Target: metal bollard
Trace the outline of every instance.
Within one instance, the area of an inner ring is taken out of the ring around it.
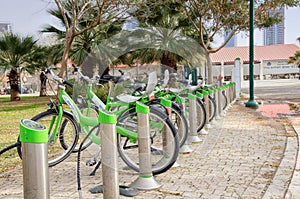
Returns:
[[[220,120],[221,119],[220,116],[220,109],[222,109],[221,104],[221,92],[219,86],[216,90],[215,94],[216,104],[216,114],[215,118],[216,120]]]
[[[205,125],[201,130],[200,128],[200,132],[198,128],[198,133],[203,135],[207,135],[208,133],[205,129]],[[196,92],[196,93],[197,98],[201,98],[199,99],[202,100],[204,96],[203,93]],[[197,118],[199,113],[200,112],[197,112]],[[204,113],[207,114],[207,112]],[[202,117],[202,116],[203,115],[199,116]],[[205,106],[204,108],[206,109]],[[206,124],[206,121],[205,122]]]
[[[233,97],[234,95],[234,100],[239,97],[239,94],[237,92],[237,87],[236,82],[233,82],[233,95],[234,93]]]
[[[99,110],[99,120],[101,132],[101,145],[102,163],[102,167],[103,189],[103,199],[111,198],[116,199],[114,198],[119,198],[119,185],[118,168],[117,149],[116,116],[103,110]]]
[[[168,109],[169,109],[169,117],[171,120],[170,116],[171,118],[171,113],[172,101],[169,100],[165,98],[161,98],[160,101],[160,103]],[[168,144],[168,140],[170,140],[168,136],[170,134],[166,133],[168,131],[164,131],[164,136],[163,136],[165,140],[165,141],[163,142],[167,144],[164,144],[164,150],[167,151],[171,151],[169,147],[170,145]],[[175,162],[172,167],[176,167],[181,166],[176,162]],[[178,135],[180,132],[181,131],[178,131]]]
[[[138,118],[138,133],[139,161],[139,169],[140,167],[139,177],[133,182],[132,182],[130,186],[141,190],[150,190],[155,189],[161,187],[161,186],[154,178],[152,173],[151,158],[151,146],[149,134],[150,134],[149,115],[149,107],[139,102],[137,102],[136,110]]]
[[[180,149],[180,153],[189,153],[194,151],[192,150],[194,149],[190,148],[190,145],[187,138],[185,142],[183,145]],[[182,110],[184,114],[184,116],[186,116],[186,112],[185,107],[186,107],[185,102],[185,98],[181,97],[180,98],[180,102],[182,106]]]
[[[210,125],[215,125],[216,123],[216,119],[217,111],[218,107],[216,106],[218,106],[217,101],[218,100],[216,96],[216,89],[210,89],[210,93],[212,97],[213,96],[214,101],[215,99],[216,107],[216,114],[213,118],[210,123],[212,124]]]
[[[22,155],[23,177],[23,191],[24,199],[50,199],[49,183],[48,160],[48,132],[46,127],[34,121],[27,119],[22,119],[20,122],[20,138],[22,149]]]
[[[209,98],[208,100],[209,91],[203,90],[202,92],[204,96],[204,103],[206,111],[206,117],[205,128],[206,130],[211,127],[209,123],[210,112],[209,111]]]
[[[189,129],[188,144],[195,143],[203,141],[198,137],[197,128],[195,120],[195,118],[197,118],[196,101],[196,97],[197,96],[190,93],[188,94],[189,104]]]

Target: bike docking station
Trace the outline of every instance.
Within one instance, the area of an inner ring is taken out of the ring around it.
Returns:
[[[104,110],[99,110],[99,116],[101,143],[102,165],[102,175],[103,185],[99,185],[89,190],[92,193],[103,193],[103,199],[114,198],[119,198],[120,194],[125,196],[132,197],[138,194],[138,190],[132,188],[127,186],[119,185],[118,163],[117,140],[116,124],[117,122],[116,116],[113,114]]]
[[[216,89],[209,89],[209,93],[212,98],[216,101],[217,100],[216,97],[215,92],[216,94]],[[215,117],[213,117],[210,123],[212,125],[216,124]]]
[[[161,187],[161,184],[156,181],[152,173],[151,158],[151,146],[149,134],[150,134],[149,114],[150,110],[149,107],[139,102],[136,102],[136,108],[138,123],[138,135],[139,163],[139,169],[140,169],[138,178],[130,184],[130,188],[131,187],[141,190],[152,190]]]
[[[220,120],[222,115],[222,110],[223,108],[221,104],[221,103],[222,87],[218,87],[217,89],[216,96],[217,112],[216,110],[216,120]]]
[[[220,87],[217,87],[215,92],[216,106],[216,113],[215,120],[219,120],[221,119],[220,114],[220,110],[222,109],[221,104],[221,91]]]
[[[162,97],[160,100],[160,103],[166,108],[169,119],[170,118],[171,120],[170,116],[171,118],[171,113],[172,101],[171,101],[167,99]],[[173,164],[172,168],[177,167],[179,167],[180,166],[178,162],[177,161]],[[170,140],[167,136],[168,135],[167,133],[164,137],[164,139],[167,140],[165,141]],[[165,142],[167,144],[163,147],[168,150],[168,144],[169,143]],[[180,130],[179,128],[178,131]],[[179,135],[179,132],[178,133]]]
[[[189,110],[188,108],[189,116],[189,129],[188,142],[189,144],[193,143],[197,143],[202,142],[202,138],[201,140],[198,136],[197,129],[197,125],[195,121],[195,120],[197,117],[196,101],[197,99],[196,95],[190,93],[188,94],[189,104]]]
[[[179,151],[181,153],[190,153],[194,151],[190,146],[188,138],[187,138],[185,142],[182,146]],[[186,116],[186,115],[185,106],[186,108],[185,102],[185,98],[181,97],[178,99],[180,99],[180,103],[185,116]],[[179,130],[183,130],[182,128]]]
[[[24,199],[50,199],[49,181],[48,158],[48,132],[46,127],[34,121],[27,119],[22,119],[20,122],[20,138],[22,150],[22,157],[23,179],[23,191]]]
[[[206,113],[206,119],[204,128],[201,130],[201,134],[205,135],[208,134],[208,129],[212,127],[211,126],[209,123],[209,119],[210,115],[209,110],[209,101],[208,94],[209,96],[209,91],[205,90],[202,90],[202,91],[204,102]]]

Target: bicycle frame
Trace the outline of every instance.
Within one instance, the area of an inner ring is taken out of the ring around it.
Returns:
[[[50,133],[52,131],[51,130],[54,126],[54,130],[53,132],[49,138],[49,143],[54,142],[57,136],[56,136],[58,132],[59,127],[62,121],[63,109],[63,104],[66,103],[67,105],[71,110],[76,120],[80,125],[80,126],[83,131],[83,133],[87,135],[89,133],[90,129],[89,127],[94,127],[98,125],[99,125],[99,118],[89,116],[90,109],[90,105],[88,105],[87,115],[83,115],[81,111],[74,101],[73,100],[65,90],[65,86],[59,84],[58,89],[59,91],[57,107],[58,114],[57,119],[55,115],[52,118],[49,130]],[[120,126],[117,126],[117,133],[127,137],[132,141],[137,141],[138,139],[137,133],[124,128]],[[99,106],[103,108],[103,103],[92,91],[91,85],[89,85],[88,88],[88,93],[87,97],[93,101],[93,102],[98,104]],[[90,134],[89,139],[93,142],[97,144],[101,143],[100,137],[94,134]],[[87,103],[90,103],[89,99]],[[54,122],[57,121],[56,123]]]

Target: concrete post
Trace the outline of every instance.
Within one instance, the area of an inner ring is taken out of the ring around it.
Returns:
[[[23,191],[24,199],[50,199],[49,183],[48,162],[48,132],[45,126],[31,120],[27,119],[22,119],[20,122],[20,138],[22,149],[22,155],[23,177]]]
[[[117,137],[116,128],[116,116],[103,110],[99,110],[99,119],[101,134],[101,145],[102,163],[102,167],[103,189],[103,199],[114,198],[119,198],[119,186],[118,167],[117,140],[116,135]]]
[[[151,143],[149,135],[150,134],[149,115],[149,107],[139,102],[137,102],[136,110],[138,118],[138,133],[139,161],[139,166],[140,170],[139,172],[139,176],[135,181],[131,183],[131,187],[133,187],[142,190],[150,190],[155,189],[161,187],[161,186],[154,178],[152,173],[151,156]]]

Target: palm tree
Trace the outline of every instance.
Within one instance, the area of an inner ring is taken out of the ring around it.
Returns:
[[[11,95],[11,101],[16,101],[20,100],[20,86],[19,88],[20,80],[20,75],[21,70],[26,70],[32,73],[35,69],[37,63],[32,62],[39,57],[34,55],[38,48],[36,44],[37,41],[30,37],[29,36],[25,37],[20,37],[12,33],[4,33],[0,38],[0,65],[4,67],[5,70],[10,70],[9,75],[8,73]]]
[[[294,55],[295,56],[289,57],[288,62],[289,63],[291,63],[297,65],[299,69],[299,80],[300,78],[300,51],[296,51]],[[299,38],[300,40],[300,37]]]

